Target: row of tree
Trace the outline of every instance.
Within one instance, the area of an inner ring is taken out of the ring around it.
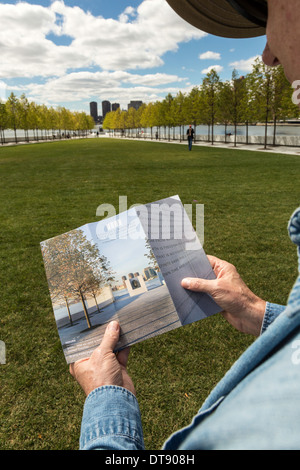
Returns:
[[[254,63],[252,72],[240,78],[234,69],[231,80],[222,81],[214,68],[205,77],[200,86],[193,88],[187,95],[179,91],[175,97],[168,93],[164,100],[142,105],[137,111],[133,107],[126,111],[117,110],[107,114],[104,120],[103,128],[111,130],[145,129],[150,127],[152,136],[153,127],[160,131],[161,126],[168,130],[169,140],[171,129],[180,128],[180,136],[182,135],[181,127],[191,123],[195,128],[195,135],[197,125],[208,125],[209,140],[214,143],[214,124],[225,124],[225,136],[227,125],[235,125],[234,142],[236,146],[237,125],[242,124],[246,125],[246,140],[248,144],[248,124],[265,123],[265,146],[267,141],[267,126],[271,121],[274,125],[273,143],[275,146],[276,122],[292,118],[298,118],[300,109],[292,101],[292,89],[284,74],[283,67],[267,67],[259,58]]]
[[[89,329],[93,327],[87,306],[86,301],[93,299],[98,313],[102,313],[98,303],[98,299],[102,292],[103,288],[116,283],[116,273],[114,272],[109,259],[101,253],[98,245],[88,239],[86,235],[82,229],[77,229],[42,242],[41,247],[48,283],[50,294],[53,304],[55,310],[65,307],[68,315],[68,324],[73,327],[73,320],[71,310],[71,305],[81,303],[83,312]],[[145,256],[148,262],[148,265],[157,270],[157,261],[148,240],[146,240],[145,245],[147,249]]]
[[[76,302],[81,302],[83,311],[86,319],[88,328],[92,327],[91,321],[85,301],[90,297],[93,298],[98,311],[100,312],[97,299],[103,287],[110,284],[114,279],[114,275],[108,259],[100,253],[99,248],[88,240],[82,230],[78,229],[67,233],[44,242],[41,247],[52,301],[54,305],[59,306],[65,304],[68,314],[70,325],[72,326],[73,322],[69,304]]]
[[[62,136],[63,133],[66,137],[70,133],[82,134],[94,128],[94,121],[92,117],[83,112],[72,112],[64,107],[55,108],[37,104],[28,100],[24,94],[19,99],[12,92],[6,102],[0,102],[0,136],[2,145],[5,141],[5,130],[10,129],[14,131],[15,142],[17,142],[17,130],[23,130],[25,134],[25,139],[29,142],[29,130],[33,131],[34,138],[37,140],[47,138],[50,131],[54,135]]]

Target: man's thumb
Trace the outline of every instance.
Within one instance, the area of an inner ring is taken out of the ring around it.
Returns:
[[[117,321],[113,321],[108,324],[101,342],[101,349],[106,352],[113,351],[118,342],[120,334],[120,326],[118,322]]]
[[[211,280],[196,278],[186,278],[182,280],[181,284],[185,289],[197,292],[203,292],[209,294],[213,292],[215,285],[215,280]]]

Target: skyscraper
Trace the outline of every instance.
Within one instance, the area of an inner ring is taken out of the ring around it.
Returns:
[[[91,102],[90,105],[90,114],[93,119],[94,119],[95,123],[98,121],[98,106],[97,102]]]
[[[113,103],[112,106],[112,111],[116,111],[119,107],[120,109],[120,104],[118,103]]]
[[[130,103],[128,105],[128,111],[131,108],[133,108],[137,110],[142,106],[143,102],[141,101],[130,101]]]
[[[102,104],[102,110],[103,120],[104,120],[107,113],[111,111],[111,103],[108,101],[103,101]]]

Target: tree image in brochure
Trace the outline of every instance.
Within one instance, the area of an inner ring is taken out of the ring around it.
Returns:
[[[67,364],[89,357],[101,342],[108,323],[114,319],[119,322],[121,329],[116,351],[217,313],[221,310],[208,295],[195,296],[180,286],[181,279],[191,274],[207,279],[215,277],[214,273],[182,204],[178,196],[174,196],[134,209],[129,210],[97,222],[88,223],[74,230],[42,242],[41,247],[56,324]]]
[[[66,305],[71,326],[72,320],[69,305],[71,301],[80,301],[82,305],[88,328],[92,328],[91,322],[86,305],[85,300],[88,297],[93,297],[98,311],[100,310],[96,300],[97,295],[103,286],[114,280],[113,272],[110,267],[109,262],[105,256],[101,256],[99,248],[88,240],[82,230],[78,229],[67,233],[59,237],[48,240],[42,244],[42,249],[51,297],[53,302],[57,303],[63,301]]]

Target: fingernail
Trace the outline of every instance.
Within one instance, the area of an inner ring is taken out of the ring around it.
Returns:
[[[183,279],[182,282],[182,286],[185,288],[189,288],[191,284],[191,283],[190,279]]]
[[[119,329],[119,325],[117,321],[112,321],[108,326],[109,331],[118,331]]]

